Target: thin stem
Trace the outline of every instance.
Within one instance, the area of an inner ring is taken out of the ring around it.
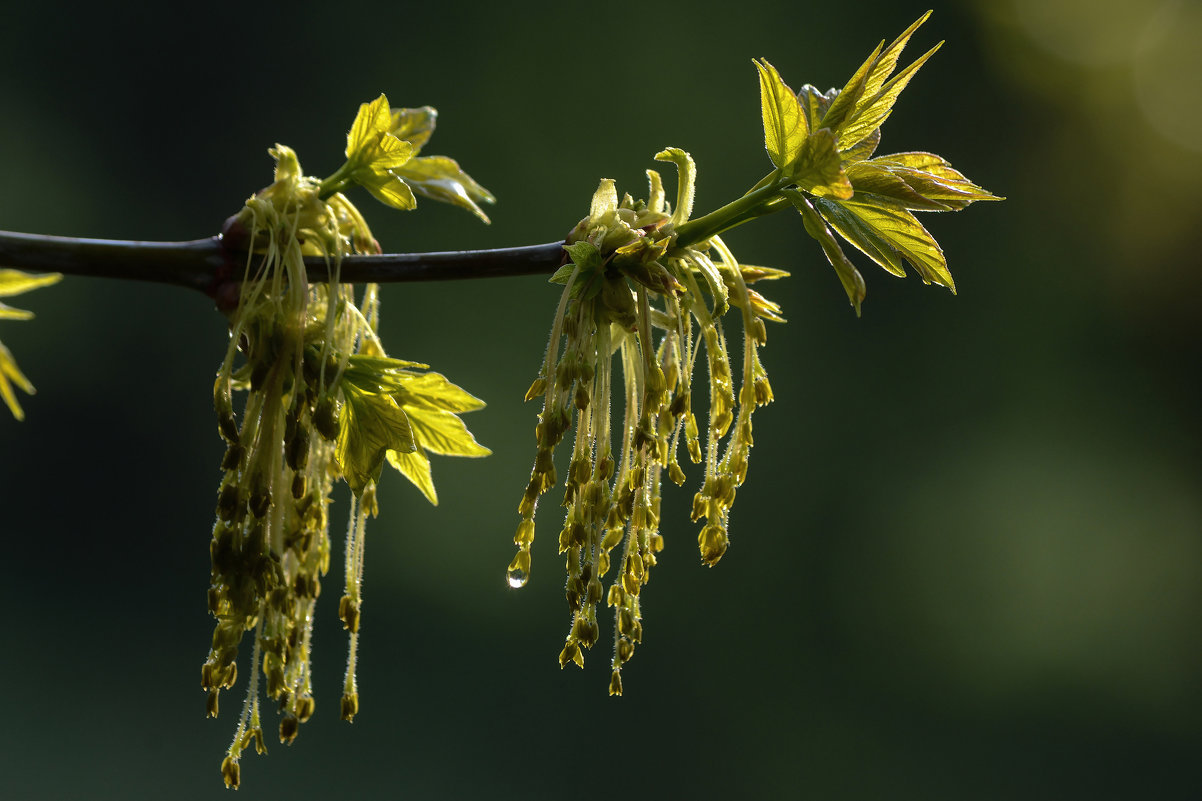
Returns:
[[[0,266],[35,271],[51,271],[71,275],[156,282],[185,287],[213,295],[217,288],[241,275],[246,254],[225,249],[220,236],[181,242],[88,239],[0,231]],[[485,250],[343,256],[339,279],[344,283],[372,283],[453,280],[553,273],[563,262],[562,241],[538,245]],[[310,283],[329,280],[329,267],[323,257],[305,257],[305,265]]]
[[[767,176],[745,195],[714,211],[702,216],[688,221],[678,226],[676,244],[682,248],[707,239],[766,213],[765,209],[780,192],[783,179],[775,171]]]

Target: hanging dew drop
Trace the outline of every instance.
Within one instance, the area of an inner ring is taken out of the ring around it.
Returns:
[[[526,572],[519,568],[510,568],[507,572],[507,581],[509,586],[516,589],[522,587],[527,583],[528,577]]]

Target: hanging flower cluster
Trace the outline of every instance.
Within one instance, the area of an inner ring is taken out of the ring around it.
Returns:
[[[487,220],[477,204],[492,198],[446,157],[415,157],[434,127],[434,109],[391,109],[385,96],[362,106],[348,137],[346,165],[324,182],[304,175],[294,151],[278,145],[270,151],[276,161],[275,183],[253,197],[225,227],[226,248],[248,254],[231,319],[230,343],[217,377],[214,396],[219,432],[227,444],[211,546],[212,572],[208,609],[218,619],[202,676],[210,716],[217,716],[219,693],[236,682],[238,649],[246,632],[254,631],[249,687],[234,739],[221,768],[228,787],[240,782],[239,755],[252,741],[264,753],[259,687],[261,669],[265,693],[282,711],[278,737],[289,744],[314,710],[310,657],[315,603],[330,562],[329,503],[334,483],[345,480],[352,493],[345,558],[345,583],[338,614],[349,633],[349,651],[340,715],[351,721],[359,708],[355,669],[362,603],[361,589],[366,520],[377,513],[376,488],[384,463],[391,463],[436,504],[427,452],[466,456],[488,455],[456,415],[483,407],[483,403],[422,364],[387,357],[378,337],[378,287],[369,283],[357,302],[353,287],[337,282],[343,255],[380,252],[365,220],[340,190],[356,182],[393,208],[413,208],[414,191],[467,208]],[[330,281],[309,284],[304,256],[326,257]],[[234,389],[247,392],[239,423],[233,404]]]
[[[718,236],[683,247],[676,243],[675,232],[690,217],[696,168],[687,152],[670,147],[655,158],[676,163],[679,176],[675,209],[668,204],[659,173],[648,171],[650,189],[647,201],[619,200],[613,180],[603,180],[593,197],[590,212],[568,235],[565,250],[571,259],[550,280],[564,284],[544,364],[526,398],[545,400],[536,430],[538,455],[519,508],[521,518],[514,541],[519,549],[507,571],[510,586],[523,586],[529,577],[537,500],[559,481],[553,461],[556,446],[573,430],[572,452],[564,482],[565,517],[558,545],[567,562],[566,596],[573,617],[559,663],[583,666],[584,652],[599,640],[598,604],[604,599],[614,610],[614,642],[610,694],[622,694],[621,670],[642,638],[641,593],[665,541],[659,531],[661,486],[664,471],[678,485],[686,480],[677,455],[682,443],[692,462],[705,462],[703,484],[694,499],[693,520],[705,520],[698,538],[701,560],[712,567],[728,548],[728,518],[737,488],[745,480],[752,439],[752,411],[773,398],[758,350],[767,341],[764,320],[782,321],[779,308],[746,285],[756,279],[781,277],[784,272],[740,265]],[[738,309],[744,333],[740,375],[736,383],[721,318],[732,306]],[[695,367],[703,352],[708,371],[709,413],[702,429],[694,412]],[[603,584],[614,562],[618,565],[606,591]]]
[[[793,207],[801,213],[806,231],[820,243],[858,315],[865,291],[863,278],[835,240],[834,232],[892,273],[904,276],[906,263],[925,281],[955,289],[942,250],[911,212],[961,210],[977,200],[998,200],[933,153],[913,152],[874,157],[883,125],[903,88],[938,46],[893,76],[901,51],[928,13],[887,47],[882,42],[841,90],[789,89],[769,62],[758,60],[765,147],[774,169],[738,199],[706,215],[691,220],[695,168],[688,154],[670,147],[655,158],[675,162],[680,174],[675,209],[667,204],[659,174],[649,171],[650,193],[647,201],[618,200],[613,181],[602,181],[587,216],[566,239],[567,262],[551,280],[564,285],[543,366],[526,399],[544,398],[536,433],[538,454],[519,508],[518,551],[507,570],[510,586],[521,587],[529,578],[537,501],[559,480],[554,463],[554,450],[571,431],[575,437],[564,485],[565,517],[558,544],[567,561],[566,595],[573,619],[559,663],[583,665],[585,652],[599,640],[598,605],[603,597],[614,608],[615,644],[609,693],[622,694],[621,670],[642,638],[641,592],[665,540],[658,530],[662,472],[679,485],[686,479],[677,457],[682,442],[692,461],[705,463],[703,483],[693,500],[692,520],[703,524],[697,537],[702,561],[713,567],[729,547],[728,518],[738,488],[745,481],[752,438],[752,412],[774,397],[757,350],[766,343],[765,320],[782,321],[777,306],[748,287],[754,280],[784,276],[782,271],[741,265],[717,235],[755,218]],[[744,335],[739,381],[734,378],[721,318],[732,307],[739,309]],[[694,370],[703,348],[708,371],[709,414],[703,430],[694,414]],[[607,591],[603,583],[615,560],[618,565]],[[622,403],[616,424],[611,418],[611,402]]]

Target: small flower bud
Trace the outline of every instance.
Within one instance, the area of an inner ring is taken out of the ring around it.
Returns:
[[[583,668],[584,660],[583,654],[576,642],[569,638],[559,656],[559,662],[561,669],[571,662],[576,663],[579,667]]]
[[[359,698],[357,692],[353,691],[343,693],[341,700],[341,719],[353,723],[353,719],[359,710]]]
[[[609,696],[622,696],[622,683],[620,673],[616,668],[612,673],[609,688]]]
[[[348,595],[343,595],[339,604],[339,616],[343,623],[345,628],[352,633],[357,633],[359,630],[360,608],[359,602],[353,599]]]
[[[295,716],[290,714],[283,717],[280,722],[279,731],[280,742],[290,746],[297,736],[299,725],[299,719]]]
[[[240,770],[237,758],[228,755],[223,761],[221,767],[222,776],[226,787],[230,789],[238,789],[240,781]]]

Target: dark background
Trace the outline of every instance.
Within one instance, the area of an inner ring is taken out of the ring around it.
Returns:
[[[1199,178],[1202,173],[1198,4],[1096,0],[940,3],[902,61],[949,40],[902,96],[880,151],[932,149],[1008,201],[923,219],[945,248],[960,294],[893,278],[860,259],[870,294],[857,321],[832,271],[793,214],[745,226],[727,239],[741,259],[794,271],[769,291],[790,317],[763,352],[778,400],[759,413],[750,476],[731,515],[731,549],[716,570],[699,566],[686,491],[669,492],[663,529],[668,545],[645,596],[645,643],[625,673],[626,696],[607,698],[607,640],[580,671],[555,664],[567,625],[553,504],[545,504],[530,586],[510,592],[502,578],[533,449],[534,406],[520,402],[542,355],[558,292],[535,277],[384,288],[384,340],[394,356],[428,362],[490,403],[467,420],[493,457],[436,461],[437,509],[394,474],[382,486],[382,515],[370,525],[360,668],[362,711],[352,726],[336,720],[345,648],[330,581],[318,611],[315,650],[317,713],[293,746],[243,758],[243,796],[474,798],[1194,799],[1202,796],[1202,496],[1199,492]],[[8,3],[0,30],[0,228],[40,233],[158,240],[206,237],[270,176],[269,145],[289,143],[312,174],[335,170],[356,105],[386,91],[395,105],[437,105],[441,124],[427,152],[451,154],[499,197],[491,227],[431,201],[404,215],[355,194],[387,250],[425,250],[530,244],[559,238],[584,214],[599,177],[641,196],[652,155],[667,144],[688,149],[699,163],[698,212],[735,198],[766,171],[752,57],[767,56],[791,84],[841,85],[877,42],[897,35],[925,5],[746,1],[734,4],[412,3],[158,6]],[[207,544],[222,451],[211,406],[212,377],[226,346],[223,320],[204,296],[166,287],[73,278],[16,302],[39,316],[0,333],[38,389],[23,424],[0,418],[1,641],[0,796],[7,798],[215,798],[244,683],[223,698],[222,718],[206,721],[198,672],[209,643]],[[347,504],[340,494],[332,511],[336,544]]]

